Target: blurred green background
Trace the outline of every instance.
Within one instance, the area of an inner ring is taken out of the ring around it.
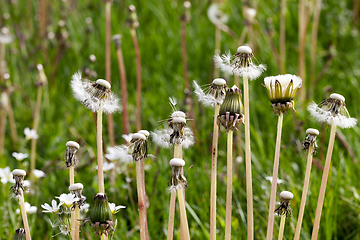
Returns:
[[[1,168],[28,168],[28,158],[20,162],[11,156],[12,151],[30,153],[30,143],[23,134],[24,128],[32,126],[37,93],[35,83],[38,79],[37,64],[42,63],[49,82],[44,88],[38,132],[36,167],[47,174],[33,184],[25,200],[38,207],[37,213],[28,216],[33,239],[48,239],[59,232],[59,228],[52,228],[47,219],[56,220],[56,216],[42,212],[40,205],[68,191],[68,172],[63,161],[66,141],[78,141],[81,146],[75,180],[84,184],[83,194],[91,205],[97,191],[96,154],[96,131],[92,113],[74,98],[69,84],[72,74],[86,66],[97,72],[98,78],[105,78],[105,3],[101,1],[46,1],[46,38],[40,35],[39,1],[0,0],[0,27],[7,27],[15,40],[5,46],[6,72],[10,74],[9,80],[3,80],[1,91],[12,91],[10,97],[19,138],[18,145],[12,142],[8,118],[5,130],[5,150],[0,163]],[[318,33],[316,57],[312,63],[310,57],[313,22],[313,1],[306,1],[309,20],[305,41],[306,83],[304,88],[307,98],[301,101],[295,98],[296,111],[285,114],[280,161],[279,179],[285,180],[278,186],[278,194],[283,190],[293,191],[294,197],[292,202],[293,216],[286,223],[284,239],[292,239],[295,229],[306,164],[306,153],[301,151],[306,129],[310,127],[320,129],[318,154],[314,158],[308,200],[305,210],[301,239],[310,239],[330,129],[311,118],[305,108],[310,101],[318,103],[334,92],[344,95],[351,117],[360,118],[360,95],[359,86],[360,68],[359,11],[358,0],[348,1],[330,0],[322,3]],[[133,4],[136,8],[140,26],[136,29],[141,53],[142,71],[142,128],[150,131],[162,127],[160,121],[168,118],[172,111],[167,99],[174,96],[178,101],[178,109],[185,110],[184,77],[181,50],[181,16],[184,12],[183,2],[178,0],[121,1],[115,0],[111,6],[111,35],[120,33],[127,77],[129,110],[131,132],[135,132],[136,68],[134,47],[126,21],[129,17],[128,6]],[[220,8],[229,18],[226,24],[234,33],[233,37],[223,32],[221,36],[221,52],[235,53],[243,31],[247,31],[243,42],[252,47],[257,63],[265,64],[268,70],[258,79],[250,82],[250,110],[255,239],[265,239],[271,183],[264,178],[272,175],[277,119],[270,105],[266,89],[262,85],[264,77],[280,74],[275,52],[279,53],[280,1],[224,1]],[[360,239],[359,157],[360,147],[360,130],[358,125],[351,129],[338,129],[342,142],[336,139],[318,239]],[[184,151],[185,171],[189,186],[186,190],[187,212],[192,239],[209,239],[210,173],[213,109],[202,106],[191,94],[196,115],[196,145]],[[195,80],[203,86],[213,80],[213,57],[215,49],[215,26],[206,15],[211,1],[192,1],[191,19],[186,28],[187,55],[190,81]],[[152,239],[166,237],[170,195],[165,191],[172,171],[168,163],[172,156],[172,149],[161,149],[150,142],[149,152],[157,157],[146,159],[146,190],[149,202],[148,214],[149,234]],[[110,201],[127,207],[115,215],[118,221],[114,239],[139,239],[135,168],[135,164],[129,164],[125,174],[119,174],[115,185],[110,185],[110,172],[105,173],[105,185]],[[235,135],[234,158],[232,239],[246,239],[246,210],[245,165],[243,158],[243,126]],[[298,75],[299,43],[299,2],[289,0],[286,9],[286,73]],[[3,184],[0,199],[0,239],[11,239],[16,228],[22,227],[21,215],[15,213],[18,204],[8,196],[11,183]],[[221,130],[219,145],[217,219],[218,235],[220,239],[224,236],[226,181],[226,134]],[[111,50],[112,91],[120,97],[120,78],[115,46],[112,41]],[[115,144],[124,144],[121,113],[114,113]],[[257,12],[254,22],[246,21],[245,7],[255,8]],[[84,226],[81,235],[84,239],[96,238],[89,226]],[[179,239],[179,212],[177,208],[175,220],[175,236]],[[109,146],[105,114],[104,116],[104,145]],[[275,218],[274,237],[277,237],[280,218]],[[232,86],[234,78],[220,74]],[[88,57],[93,53],[97,61],[91,64]],[[66,239],[64,235],[56,235],[56,239]],[[313,64],[315,72],[310,71]],[[316,82],[310,87],[311,80]]]

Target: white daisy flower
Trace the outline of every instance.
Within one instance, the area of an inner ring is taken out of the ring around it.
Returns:
[[[44,172],[40,170],[34,169],[33,172],[34,176],[39,179],[40,178],[44,177],[45,175],[45,173]]]
[[[24,129],[24,133],[26,137],[26,140],[34,139],[38,139],[39,135],[37,133],[35,129],[31,129],[31,131],[28,127]]]
[[[1,182],[4,184],[9,183],[7,182],[11,183],[15,183],[15,180],[13,178],[12,172],[11,172],[9,167],[8,166],[3,169],[0,168],[0,174]]]
[[[76,72],[72,77],[71,85],[73,92],[75,98],[79,101],[84,104],[85,107],[89,109],[93,112],[98,112],[100,108],[106,113],[112,113],[120,110],[119,100],[111,91],[111,87],[110,83],[103,79],[99,79],[95,82],[91,82],[87,80],[82,81],[81,72]]]
[[[63,203],[61,201],[58,205],[56,201],[56,200],[53,199],[51,203],[52,205],[51,207],[50,205],[46,203],[40,206],[44,209],[42,212],[49,213],[55,213],[55,214],[59,212],[60,208],[61,207]]]
[[[271,182],[269,183],[272,183],[273,177],[272,176],[268,176],[264,178],[269,181]],[[278,178],[277,179],[277,184],[279,185],[284,181]]]
[[[68,208],[70,208],[73,204],[73,203],[78,201],[81,199],[74,196],[76,195],[71,193],[67,194],[64,193],[62,194],[58,197],[55,197],[59,199],[60,203],[59,205],[63,205],[63,204]]]
[[[37,212],[37,207],[35,206],[31,206],[30,203],[26,202],[25,203],[25,210],[27,214],[33,214]],[[21,210],[20,212],[20,209],[16,209],[16,214],[20,214]]]
[[[201,88],[196,82],[197,81],[193,81],[193,83],[195,90],[194,92],[198,98],[198,100],[202,102],[205,106],[210,106],[221,105],[224,99],[225,95],[225,88],[227,87],[226,82],[225,80],[221,78],[217,78],[205,89],[205,93]]]
[[[29,180],[24,180],[23,182],[23,186],[27,188],[30,188],[31,186],[31,184]]]
[[[236,54],[232,56],[230,53],[224,54],[220,57],[217,53],[214,57],[216,67],[220,69],[224,72],[229,74],[244,77],[248,77],[251,81],[259,77],[263,71],[267,70],[266,69],[265,65],[261,64],[257,66],[253,62],[252,58],[254,56],[250,47],[246,46],[240,46],[237,50]]]
[[[341,94],[332,93],[329,98],[323,101],[318,105],[314,102],[310,103],[307,109],[312,117],[314,117],[317,121],[331,125],[333,123],[342,128],[350,128],[356,125],[358,119],[351,118],[345,106],[345,99]]]
[[[124,145],[120,145],[122,146],[109,147],[107,148],[108,154],[105,154],[105,157],[109,160],[111,161],[118,160],[119,158],[120,162],[126,163],[130,163],[132,159],[131,155],[128,153],[129,151],[128,147]]]
[[[110,211],[111,209],[112,214],[115,214],[120,211],[120,209],[126,208],[126,206],[121,206],[123,205],[116,206],[115,203],[109,203]]]
[[[85,213],[89,211],[88,210],[90,209],[90,204],[86,203],[80,208],[80,211],[85,212]]]
[[[25,153],[21,153],[13,152],[12,155],[16,160],[21,161],[29,156],[29,155]]]
[[[111,162],[111,163],[105,161],[103,164],[103,171],[105,172],[110,170],[114,168],[115,166],[115,164]],[[97,169],[95,170],[98,170],[98,166],[94,167]]]

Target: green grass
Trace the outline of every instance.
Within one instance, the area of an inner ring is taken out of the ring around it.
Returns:
[[[99,78],[105,78],[105,10],[103,1],[52,1],[49,5],[48,31],[59,33],[58,20],[63,19],[67,23],[65,28],[69,35],[55,76],[54,65],[58,44],[56,39],[47,41],[49,61],[45,61],[43,52],[39,48],[40,40],[38,36],[37,2],[28,3],[1,0],[1,14],[10,13],[9,20],[0,19],[0,25],[8,27],[14,36],[16,28],[25,39],[23,47],[16,36],[14,43],[6,46],[6,59],[11,77],[10,81],[15,88],[11,98],[19,136],[23,138],[23,128],[32,126],[37,90],[33,83],[37,80],[36,63],[43,63],[49,82],[45,89],[40,119],[36,168],[46,171],[46,177],[39,180],[25,199],[39,208],[36,215],[28,215],[33,237],[42,236],[46,239],[59,232],[50,226],[46,219],[55,220],[55,216],[41,212],[40,205],[69,190],[68,174],[63,159],[66,141],[73,140],[80,142],[79,156],[81,168],[76,171],[76,181],[84,184],[84,194],[90,204],[97,190],[96,165],[96,135],[92,113],[73,98],[70,86],[71,75],[85,66],[89,66],[88,55],[95,54],[98,60],[91,66],[97,73]],[[360,118],[359,102],[360,52],[359,29],[354,28],[351,14],[352,1],[338,1],[330,0],[323,4],[320,21],[316,70],[318,75],[325,64],[331,44],[336,47],[336,55],[330,68],[324,75],[314,89],[306,89],[310,97],[303,105],[295,99],[296,112],[285,114],[280,162],[279,178],[284,181],[277,190],[289,190],[295,194],[292,203],[293,217],[286,222],[284,239],[292,239],[296,224],[306,163],[306,153],[301,152],[301,143],[305,136],[305,130],[310,127],[319,129],[325,140],[318,141],[323,158],[319,159],[320,153],[313,158],[324,163],[330,129],[311,119],[305,109],[309,101],[320,102],[333,91],[345,95],[347,107],[352,117]],[[130,129],[135,132],[135,104],[136,74],[135,55],[129,30],[124,23],[129,16],[127,8],[131,3],[136,6],[140,24],[137,30],[141,54],[143,83],[142,122],[144,129],[153,130],[161,127],[160,121],[168,118],[172,111],[167,97],[178,98],[179,109],[184,109],[184,87],[181,57],[180,29],[181,1],[114,1],[112,7],[112,34],[122,33],[122,45],[128,82]],[[256,1],[254,8],[258,8],[257,23],[253,26],[255,39],[252,44],[257,61],[267,65],[268,70],[257,80],[250,82],[250,115],[254,201],[255,239],[265,239],[268,208],[271,184],[264,177],[272,175],[272,170],[275,144],[277,116],[273,114],[266,90],[262,85],[264,77],[280,74],[264,32],[268,27],[273,29],[275,45],[278,49],[280,10],[279,1]],[[359,165],[351,157],[340,141],[336,140],[332,160],[332,170],[329,178],[320,229],[319,239],[360,239],[360,196]],[[197,127],[196,145],[184,151],[188,184],[186,191],[187,213],[192,239],[209,239],[210,170],[213,110],[200,105],[193,96]],[[200,84],[208,84],[212,79],[215,27],[207,18],[208,2],[192,2],[192,20],[187,26],[187,49],[190,80],[195,79]],[[149,231],[151,238],[166,238],[170,194],[165,191],[172,171],[168,163],[172,156],[172,150],[159,149],[151,142],[149,152],[156,155],[156,159],[149,159],[145,162],[151,167],[146,173],[146,190],[150,203],[148,210]],[[118,223],[114,239],[139,239],[139,233],[136,229],[138,214],[132,207],[129,198],[136,199],[135,164],[129,166],[132,196],[122,187],[125,183],[125,175],[119,175],[115,187],[110,185],[107,177],[104,182],[111,202],[128,206],[116,215]],[[244,161],[234,167],[232,239],[246,239],[246,212],[245,165]],[[298,1],[289,1],[286,17],[286,67],[288,73],[297,74],[298,52]],[[2,185],[0,197],[1,239],[11,239],[16,228],[22,227],[21,216],[15,214],[16,202],[8,198],[10,185]],[[220,132],[219,146],[217,224],[220,239],[224,234],[225,210],[226,137],[224,132]],[[322,172],[313,164],[308,201],[304,217],[301,239],[310,239]],[[9,124],[6,130],[5,155],[1,156],[0,167],[18,168],[19,164],[11,155],[12,151],[30,152],[30,143],[21,139],[19,146],[12,145]],[[239,36],[244,28],[241,2],[226,1],[224,11],[230,15],[228,26]],[[341,130],[356,156],[360,156],[360,130],[357,126],[351,129]],[[119,72],[114,45],[112,45],[112,89],[118,96],[120,92]],[[222,51],[235,52],[239,40],[222,33]],[[116,144],[123,144],[121,114],[115,113],[114,118]],[[307,82],[309,78],[311,22],[308,29],[306,53]],[[175,224],[175,235],[179,239],[179,213],[177,208]],[[86,34],[86,17],[92,17],[91,32]],[[81,230],[93,236],[92,230],[87,226]],[[275,238],[280,219],[276,218],[274,233]],[[104,143],[108,145],[107,129],[104,129]],[[273,21],[271,26],[266,22],[270,17]],[[228,77],[230,87],[234,80]]]

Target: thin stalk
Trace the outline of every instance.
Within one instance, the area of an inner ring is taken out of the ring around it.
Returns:
[[[247,238],[248,240],[252,240],[254,238],[253,219],[253,201],[252,178],[251,158],[250,137],[250,124],[249,101],[249,94],[248,77],[244,77],[243,79],[244,95],[244,101],[245,123],[245,156],[246,162],[245,160],[246,166],[246,181],[247,203]]]
[[[106,80],[111,83],[111,2],[113,1],[107,0],[105,4],[106,25],[106,38],[105,45],[106,43],[105,56],[105,72]],[[107,113],[107,125],[108,129],[110,146],[113,147],[115,146],[114,128],[113,119],[113,115],[109,113],[108,115]]]
[[[215,54],[220,54],[221,42],[221,29],[215,25]],[[215,67],[214,68],[214,78],[218,78],[219,76],[219,68]]]
[[[120,75],[121,93],[123,110],[122,111],[123,129],[125,135],[129,134],[129,129],[128,110],[128,103],[127,90],[126,73],[124,63],[123,55],[121,47],[119,46],[116,51],[117,55],[118,62],[119,66]]]
[[[2,108],[0,108],[0,156],[2,156],[4,151],[5,135],[6,119],[6,109]]]
[[[280,30],[280,65],[281,69],[280,70],[281,74],[285,74],[286,72],[285,63],[286,57],[285,59],[286,53],[286,49],[285,42],[286,38],[285,29],[285,24],[286,6],[286,0],[281,0],[281,11]]]
[[[29,226],[26,212],[25,207],[24,197],[23,192],[24,191],[20,190],[19,200],[21,212],[22,213],[23,223],[26,235],[26,240],[31,240],[30,230]]]
[[[311,240],[317,240],[318,238],[318,233],[320,224],[322,209],[324,201],[325,194],[328,176],[329,174],[333,149],[336,131],[336,125],[333,120],[331,127],[330,137],[329,142],[328,149],[325,162],[322,179],[319,194],[317,206],[315,216],[313,230]]]
[[[185,240],[190,240],[190,237],[188,223],[186,213],[184,196],[183,191],[181,188],[178,188],[177,191],[178,198],[180,211],[180,221],[182,226],[184,226],[181,229],[181,237],[182,235]]]
[[[175,144],[174,147],[174,158],[182,158],[182,145],[180,144]]]
[[[38,88],[37,98],[35,111],[34,116],[33,129],[37,131],[39,122],[40,112],[42,95],[43,87],[41,84]],[[30,177],[32,184],[34,181],[34,177],[33,170],[35,169],[36,161],[36,145],[37,139],[31,139],[31,145],[30,164]]]
[[[97,152],[98,172],[98,179],[99,189],[99,193],[105,193],[104,183],[103,166],[103,160],[102,141],[102,108],[100,105],[100,108],[98,112],[97,113]]]
[[[231,225],[232,205],[232,162],[233,156],[232,158],[233,138],[233,131],[229,130],[227,134],[227,184],[226,205],[226,212],[225,233],[225,240],[231,240]]]
[[[141,59],[139,46],[137,37],[136,32],[134,28],[131,28],[130,30],[134,46],[136,57],[136,64],[137,82],[137,86],[136,93],[137,91],[136,100],[136,127],[137,131],[141,130],[141,88],[142,84],[141,67]]]
[[[217,177],[217,160],[218,142],[218,138],[219,126],[217,122],[219,113],[220,105],[216,103],[215,108],[214,118],[213,131],[212,154],[211,167],[211,185],[210,206],[210,240],[216,240],[216,199]]]
[[[176,192],[175,188],[171,190],[170,206],[169,209],[169,216],[168,227],[167,240],[172,240],[173,238],[174,220],[175,210]]]
[[[75,212],[73,211],[71,211],[71,225],[72,239],[75,240],[76,240],[76,221],[77,223]],[[74,185],[74,166],[70,166],[69,169],[69,173],[70,187],[73,183]]]
[[[279,230],[278,240],[282,240],[283,238],[284,229],[286,217],[286,214],[282,214],[284,215],[281,215],[281,220]]]
[[[267,240],[272,240],[273,233],[274,217],[274,213],[276,200],[277,182],[278,177],[279,161],[281,142],[282,127],[283,121],[283,112],[280,112],[278,119],[277,129],[277,133],[276,144],[274,161],[272,182],[271,193],[269,208],[268,222],[267,231]]]
[[[308,190],[309,183],[311,171],[312,161],[313,157],[314,147],[312,143],[309,148],[308,153],[307,163],[305,175],[303,188],[301,201],[298,218],[297,224],[294,237],[294,240],[299,240],[300,236],[302,223],[304,212],[305,206]]]
[[[303,81],[303,88],[299,89],[299,98],[302,103],[305,99],[306,95],[306,80],[305,59],[305,50],[306,32],[307,28],[306,17],[306,0],[300,0],[299,3],[299,20],[298,18],[299,24],[299,47],[298,70],[298,74],[301,78]]]
[[[148,227],[147,217],[146,200],[145,182],[145,160],[144,158],[141,162],[141,166],[140,164],[141,170],[140,168],[141,172],[141,176],[143,192],[143,196],[145,205],[145,218],[146,216],[145,223],[146,239],[149,240]]]
[[[146,207],[144,195],[145,195],[143,191],[144,189],[142,185],[141,166],[141,161],[143,161],[143,159],[136,162],[136,179],[137,183],[138,203],[139,216],[140,230],[140,239],[142,240],[146,240],[146,234],[147,236],[146,229]]]
[[[7,112],[9,120],[10,127],[11,133],[12,138],[13,142],[14,145],[17,146],[18,138],[16,128],[16,122],[14,116],[14,114],[10,99],[10,97],[8,94],[7,108]]]
[[[40,20],[40,34],[41,44],[41,48],[43,51],[44,55],[44,59],[47,60],[47,54],[46,35],[46,27],[47,23],[46,22],[47,4],[47,0],[40,0],[39,8]]]
[[[78,205],[76,205],[75,210],[75,221],[76,219],[75,226],[75,240],[80,240],[79,234],[80,226],[79,221],[78,221],[80,218],[80,210]]]
[[[311,35],[311,41],[310,60],[310,72],[311,72],[310,76],[311,80],[311,85],[316,78],[315,68],[316,66],[316,56],[317,46],[318,30],[320,17],[321,7],[322,0],[316,0],[315,8],[314,13],[313,23]]]

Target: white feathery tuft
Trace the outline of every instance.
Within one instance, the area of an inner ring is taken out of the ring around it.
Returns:
[[[151,132],[152,139],[155,144],[161,147],[165,148],[169,148],[170,144],[170,138],[171,130],[169,129],[163,129],[162,131],[158,130],[154,130],[154,132]]]
[[[210,94],[205,94],[203,90],[201,88],[196,82],[197,81],[193,81],[193,85],[195,89],[194,93],[195,93],[199,101],[203,103],[206,106],[213,106],[213,107],[217,104],[221,105],[223,101],[223,98],[217,99],[213,96]]]

